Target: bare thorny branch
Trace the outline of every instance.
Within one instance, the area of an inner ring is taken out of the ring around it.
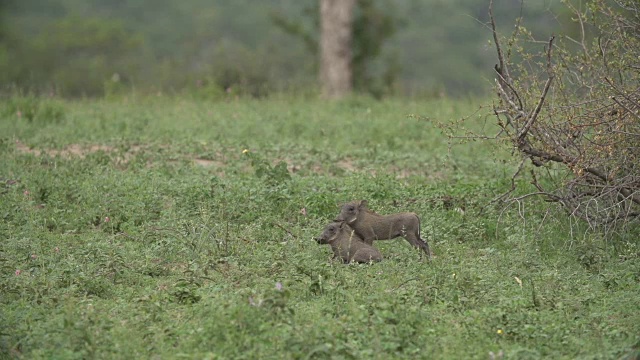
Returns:
[[[518,68],[505,53],[497,29],[491,0],[489,6],[491,28],[499,63],[495,67],[498,102],[492,108],[501,131],[495,137],[509,139],[517,150],[537,168],[544,169],[555,163],[569,175],[561,186],[550,185],[536,176],[536,171],[531,170],[532,182],[537,191],[526,195],[513,196],[517,179],[523,176],[524,159],[511,179],[511,189],[494,201],[519,202],[536,194],[544,196],[547,200],[561,204],[571,215],[584,219],[591,227],[625,225],[629,220],[638,219],[640,212],[640,150],[637,144],[640,128],[640,89],[629,89],[628,85],[639,79],[640,40],[616,33],[622,26],[600,25],[596,47],[590,47],[585,33],[586,13],[570,6],[582,31],[579,43],[581,56],[574,56],[563,48],[559,55],[558,63],[554,66],[554,35],[546,42],[545,57],[546,78],[538,96],[534,96],[531,92],[539,80],[525,76],[516,83],[513,78],[523,73],[509,69],[512,65]],[[631,21],[602,4],[590,17],[601,16],[630,28],[629,23],[640,30],[640,5],[634,5]],[[617,60],[616,54],[632,51],[626,62]],[[558,100],[550,106],[547,99],[551,91]],[[534,108],[526,108],[526,99],[534,99]],[[509,42],[507,52],[511,52],[513,37]],[[552,190],[544,190],[543,182],[547,185]],[[629,44],[617,44],[624,39]]]

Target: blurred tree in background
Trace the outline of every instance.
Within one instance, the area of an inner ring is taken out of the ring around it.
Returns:
[[[352,25],[351,26],[352,36],[350,52],[352,73],[351,78],[352,86],[356,91],[368,93],[378,97],[392,92],[394,86],[398,76],[399,68],[396,57],[388,56],[384,59],[380,59],[384,43],[395,34],[401,20],[393,12],[393,5],[388,3],[384,4],[371,0],[356,0]],[[319,9],[318,4],[309,3],[299,16],[287,17],[278,12],[273,12],[271,16],[274,24],[286,33],[303,42],[306,48],[314,55],[319,53],[320,43],[319,36],[320,32]],[[321,69],[319,77],[323,77]],[[305,26],[306,22],[311,26]]]
[[[352,56],[353,38],[353,11],[357,1],[353,0],[319,0],[320,8],[320,74],[319,78],[322,96],[326,98],[341,98],[351,93],[353,86]]]
[[[179,93],[186,92],[207,98],[215,98],[233,94],[263,96],[273,91],[316,92],[318,64],[317,54],[318,0],[190,0],[178,2],[165,0],[2,0],[0,4],[0,88],[3,92],[19,90],[59,94],[65,96],[101,96],[125,91]],[[443,94],[462,95],[487,92],[495,57],[488,42],[492,34],[486,29],[488,0],[359,0],[354,13],[353,37],[354,86],[356,90],[383,96],[387,94],[439,96]],[[562,13],[556,13],[557,1],[526,1],[523,11],[526,26],[535,34],[545,37],[558,30],[565,31]],[[501,0],[496,3],[496,17],[510,21],[520,15],[520,1]],[[305,36],[290,36],[296,32]]]

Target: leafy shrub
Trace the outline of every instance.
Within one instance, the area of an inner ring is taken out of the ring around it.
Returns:
[[[59,124],[63,122],[66,116],[64,108],[58,101],[31,95],[26,96],[15,96],[8,99],[5,103],[2,109],[3,115],[7,117],[40,125]]]

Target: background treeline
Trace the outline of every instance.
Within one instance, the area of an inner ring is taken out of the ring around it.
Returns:
[[[149,0],[3,0],[0,5],[0,83],[4,92],[17,90],[71,96],[103,96],[127,91],[177,93],[188,92],[210,98],[224,96],[228,93],[261,96],[273,91],[315,91],[317,76],[317,0],[191,0],[185,1]],[[356,55],[361,66],[355,69],[357,90],[378,95],[463,95],[482,92],[489,88],[495,56],[489,40],[491,35],[486,27],[488,0],[359,0],[354,26]],[[556,1],[529,1],[523,7],[524,25],[543,39],[555,31],[570,32],[571,21],[558,10]],[[520,0],[497,0],[494,8],[507,33],[521,12]]]

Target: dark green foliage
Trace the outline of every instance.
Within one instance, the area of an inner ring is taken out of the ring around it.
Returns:
[[[219,100],[242,96],[260,97],[280,91],[315,94],[317,75],[317,0],[264,0],[260,1],[194,0],[183,1],[135,0],[106,1],[102,0],[3,0],[0,7],[0,93],[12,93],[18,90],[75,97],[108,95],[118,97],[134,92],[148,94],[184,92],[201,99]],[[487,0],[449,0],[403,1],[359,0],[354,26],[354,77],[356,88],[377,97],[393,94],[439,96],[445,93],[460,95],[485,92],[495,57],[487,44],[491,32],[485,30]],[[561,27],[574,32],[567,13],[554,16],[559,4],[529,1],[524,4],[525,25],[544,38]],[[496,1],[500,19],[509,24],[521,13],[519,1]],[[287,34],[296,34],[301,41]]]
[[[264,179],[265,183],[272,186],[283,185],[287,181],[292,179],[287,168],[287,163],[283,161],[279,161],[275,166],[273,166],[256,154],[252,153],[248,150],[244,149],[243,152],[251,160],[251,166],[255,169],[255,173],[258,178]]]
[[[119,83],[130,87],[130,76],[140,71],[142,63],[137,60],[143,52],[141,37],[128,31],[121,21],[108,20],[100,17],[88,17],[73,15],[46,22],[38,34],[27,36],[21,33],[11,33],[8,42],[16,42],[11,47],[12,55],[22,60],[13,62],[4,69],[7,82],[18,84],[22,89],[41,91],[54,94],[58,92],[68,96],[99,95],[104,93],[103,84],[107,84],[109,93],[115,92],[114,84]]]
[[[25,121],[29,123],[34,123],[40,125],[58,124],[64,121],[65,117],[65,113],[64,108],[57,99],[47,99],[36,97],[32,95],[27,96],[13,97],[8,99],[4,104],[0,106],[0,111],[3,117],[17,121]]]
[[[386,59],[380,59],[385,42],[389,42],[402,22],[394,13],[394,9],[388,5],[384,8],[373,0],[358,0],[353,26],[353,68],[354,90],[365,93],[369,93],[378,98],[394,91],[400,72],[398,56],[392,54]],[[374,68],[377,64],[378,69]]]

